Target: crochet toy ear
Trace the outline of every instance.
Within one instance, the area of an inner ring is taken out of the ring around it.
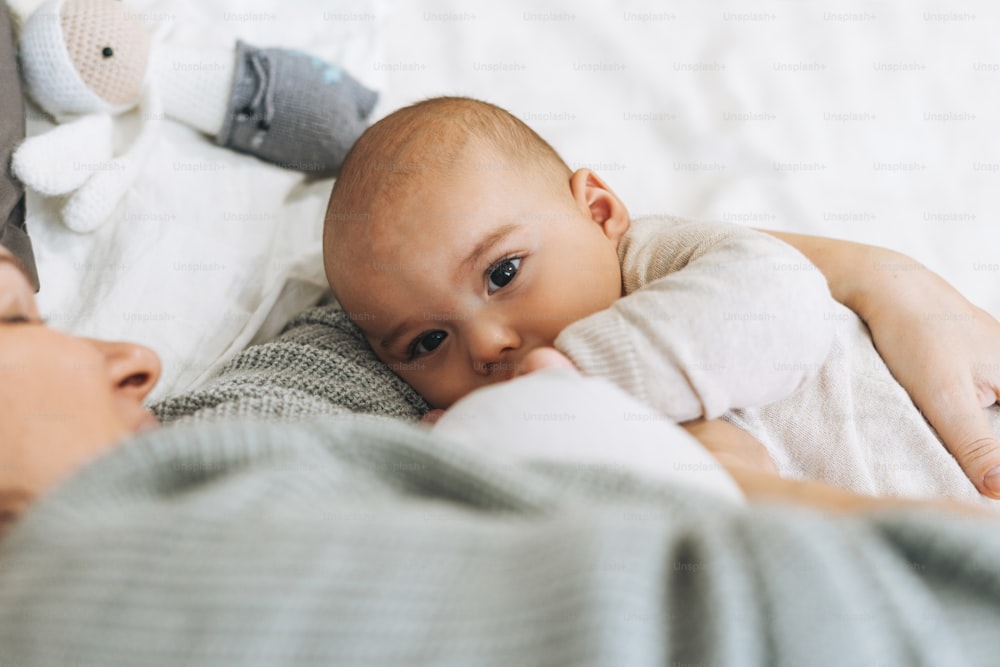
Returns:
[[[12,20],[14,27],[15,33],[19,33],[22,26],[31,14],[43,4],[44,0],[6,0],[7,9]]]
[[[45,195],[58,195],[67,193],[81,186],[112,154],[112,122],[110,116],[101,113],[82,117],[75,121],[56,126],[50,131],[26,139],[12,156],[12,165],[14,172],[25,185]]]

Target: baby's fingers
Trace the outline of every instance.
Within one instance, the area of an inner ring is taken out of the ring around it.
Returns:
[[[432,410],[424,414],[421,420],[422,423],[430,425],[434,424],[444,415],[445,411],[441,409],[432,409]]]
[[[556,349],[552,347],[539,347],[528,353],[523,360],[518,369],[517,375],[525,375],[540,370],[551,368],[560,368],[575,369],[573,363],[564,355]]]

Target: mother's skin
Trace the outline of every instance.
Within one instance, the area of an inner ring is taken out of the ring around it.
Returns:
[[[845,241],[779,232],[768,232],[794,246],[818,266],[827,279],[833,297],[856,313],[869,327],[875,346],[897,381],[902,385],[981,494],[1000,499],[1000,444],[983,409],[1000,400],[1000,322],[970,302],[947,282],[910,257],[891,250]]]
[[[159,358],[150,348],[128,343],[113,343],[67,335],[45,326],[40,318],[32,287],[21,263],[7,250],[0,245],[0,527],[29,502],[85,462],[135,432],[158,424],[142,403],[159,378],[161,367]]]

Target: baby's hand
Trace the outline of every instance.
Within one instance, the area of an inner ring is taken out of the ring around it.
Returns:
[[[533,350],[527,354],[517,370],[516,376],[525,375],[540,370],[551,368],[562,368],[575,369],[573,363],[563,354],[553,347],[540,347]]]
[[[432,410],[424,414],[421,420],[422,423],[429,425],[433,425],[444,415],[445,411],[442,409],[432,409]]]
[[[551,368],[563,368],[576,369],[571,361],[554,347],[540,347],[529,352],[518,366],[515,378],[540,370]],[[422,417],[422,423],[433,425],[445,412],[441,409],[433,409]]]

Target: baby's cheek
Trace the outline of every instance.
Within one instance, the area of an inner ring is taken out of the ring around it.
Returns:
[[[587,289],[578,289],[569,294],[565,294],[561,300],[540,304],[541,309],[537,320],[545,325],[544,337],[550,345],[563,330],[572,324],[611,307],[619,297],[619,292],[614,290],[598,289],[599,285],[595,284]]]
[[[435,409],[445,409],[455,402],[471,389],[462,392],[461,388],[457,386],[455,374],[451,374],[444,372],[417,369],[404,373],[400,373],[401,377],[429,403]],[[418,359],[411,364],[417,366],[423,365]]]

